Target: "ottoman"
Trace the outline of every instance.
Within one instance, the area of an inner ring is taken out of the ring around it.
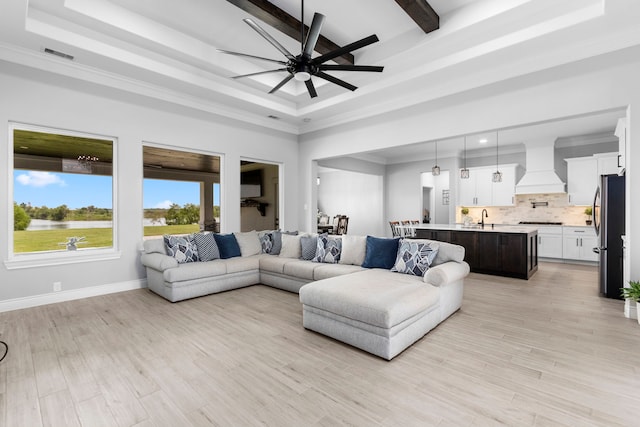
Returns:
[[[317,281],[303,286],[298,294],[303,305],[303,326],[307,329],[315,331],[363,350],[385,359],[390,360],[438,325],[442,319],[439,307],[440,295],[440,288],[424,282],[422,278],[381,269],[371,269]]]

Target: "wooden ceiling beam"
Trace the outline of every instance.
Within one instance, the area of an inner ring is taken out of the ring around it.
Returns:
[[[426,0],[395,0],[398,5],[412,18],[426,34],[439,28],[439,16],[433,9]]]
[[[227,1],[254,16],[270,26],[295,39],[300,41],[301,31],[301,25],[300,21],[283,10],[272,4],[266,0],[227,0]],[[321,54],[325,54],[342,47],[321,35],[318,40],[315,50]],[[354,64],[354,57],[350,52],[334,59],[336,63],[345,65]],[[305,35],[308,31],[308,26],[305,24]],[[297,52],[291,52],[295,55]]]

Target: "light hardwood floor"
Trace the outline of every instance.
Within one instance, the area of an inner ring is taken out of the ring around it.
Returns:
[[[282,426],[489,426],[493,425],[526,426],[640,426],[640,328],[637,321],[623,318],[623,303],[598,297],[595,267],[542,263],[539,271],[528,281],[473,274],[467,278],[463,308],[390,363],[328,338],[303,329],[298,295],[263,286],[257,286],[172,304],[144,289],[0,314],[0,338],[10,344],[9,356],[0,365],[0,423],[4,426]]]

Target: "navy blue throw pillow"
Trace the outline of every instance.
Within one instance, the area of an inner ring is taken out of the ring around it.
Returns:
[[[369,268],[374,268],[391,269],[395,264],[399,242],[399,238],[378,238],[370,236],[367,236],[366,241],[366,254],[362,267]]]
[[[214,237],[219,250],[221,259],[226,259],[241,256],[241,251],[236,239],[233,234],[215,234]]]

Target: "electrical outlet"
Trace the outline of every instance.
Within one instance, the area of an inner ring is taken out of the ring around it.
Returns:
[[[60,282],[53,282],[53,290],[54,292],[58,292],[62,290],[62,283]]]

